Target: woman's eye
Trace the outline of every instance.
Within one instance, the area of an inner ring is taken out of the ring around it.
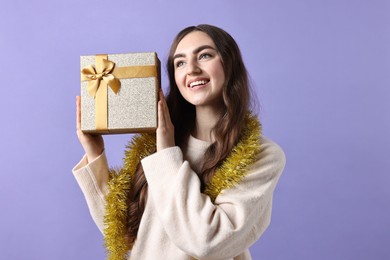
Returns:
[[[212,57],[209,53],[204,53],[200,55],[200,59],[204,59]]]
[[[176,62],[175,68],[176,67],[180,67],[185,64],[184,63],[183,61],[180,61]]]

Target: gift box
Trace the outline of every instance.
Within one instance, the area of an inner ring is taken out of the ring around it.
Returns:
[[[145,53],[109,54],[82,56],[80,58],[81,70],[81,130],[86,133],[108,134],[152,132],[156,130],[157,126],[157,111],[158,93],[160,86],[160,62],[155,52]]]

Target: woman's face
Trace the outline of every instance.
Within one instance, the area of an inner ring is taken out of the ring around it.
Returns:
[[[225,76],[222,64],[222,61],[218,53],[215,45],[213,41],[206,33],[199,31],[195,31],[186,35],[179,43],[173,57],[174,64],[175,80],[181,94],[188,102],[196,106],[210,106],[219,109],[223,104],[222,92],[225,85]]]

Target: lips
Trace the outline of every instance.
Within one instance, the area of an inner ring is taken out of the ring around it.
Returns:
[[[188,85],[187,85],[189,88],[193,88],[198,86],[207,84],[210,80],[206,79],[197,79],[190,81]]]

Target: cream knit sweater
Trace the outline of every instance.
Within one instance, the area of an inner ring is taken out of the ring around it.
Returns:
[[[200,168],[203,155],[209,143],[190,137],[187,146],[183,151],[178,147],[168,148],[144,158],[142,164],[149,187],[149,194],[145,210],[140,225],[137,238],[128,259],[143,259],[147,260],[162,259],[251,259],[248,248],[260,237],[270,223],[273,191],[285,165],[285,157],[281,147],[266,138],[261,138],[261,151],[256,162],[250,166],[248,173],[240,183],[233,188],[222,191],[213,204],[209,197],[200,192],[200,181],[196,173]],[[85,156],[73,169],[73,173],[86,199],[91,215],[99,229],[103,231],[104,227],[103,220],[105,212],[105,195],[107,191],[108,171],[108,166],[106,157],[104,153],[92,162],[88,162]]]

